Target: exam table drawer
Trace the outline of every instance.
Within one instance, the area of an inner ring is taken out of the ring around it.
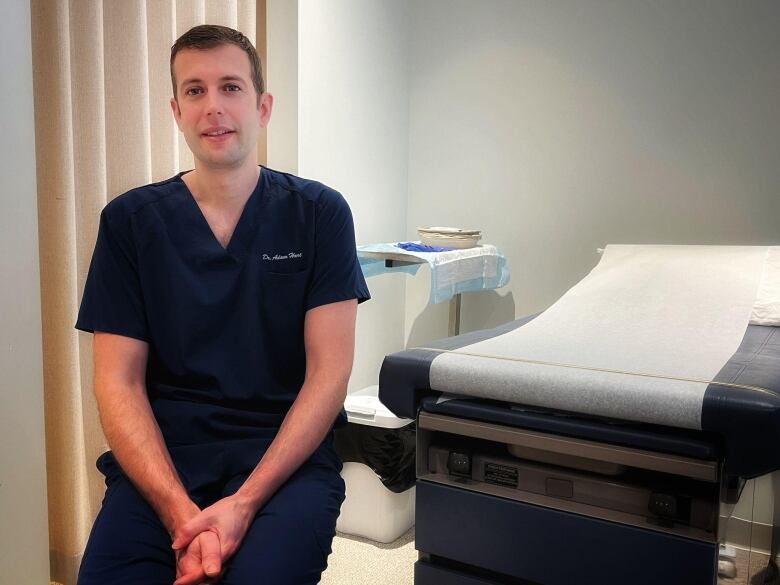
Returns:
[[[509,577],[503,582],[512,583],[522,579],[546,585],[629,583],[633,585],[712,585],[715,581],[718,545],[537,506],[421,480],[417,481],[415,547],[435,559],[440,557]],[[478,581],[463,581],[464,585],[482,584]],[[419,581],[424,584],[434,581]]]

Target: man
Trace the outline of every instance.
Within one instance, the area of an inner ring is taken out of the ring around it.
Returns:
[[[326,562],[345,490],[331,437],[334,421],[344,421],[342,406],[353,357],[356,306],[370,297],[357,261],[351,213],[342,196],[324,185],[256,166],[255,149],[258,133],[270,120],[273,96],[265,92],[257,53],[243,34],[222,26],[197,26],[181,36],[171,49],[172,112],[195,158],[195,169],[162,182],[133,189],[105,206],[76,328],[94,333],[95,390],[103,427],[111,449],[98,459],[98,467],[106,477],[107,491],[86,548],[78,584],[184,585],[221,582],[227,585],[317,583]]]

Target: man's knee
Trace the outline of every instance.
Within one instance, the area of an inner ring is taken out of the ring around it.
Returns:
[[[307,585],[319,582],[321,573],[325,570],[344,493],[343,481],[338,473],[327,469],[308,469],[304,467],[289,480],[271,499],[252,523],[239,550],[230,562],[223,581],[224,585],[248,585],[257,583],[259,578],[264,585]]]
[[[253,585],[261,581],[264,585],[307,585],[319,582],[320,576],[327,566],[327,560],[331,550],[331,543],[335,530],[331,519],[304,517],[294,514],[282,515],[274,514],[260,514],[253,523],[235,557],[228,562],[227,570],[223,580],[223,585]]]
[[[175,580],[175,558],[172,550],[170,537],[154,512],[125,477],[112,481],[91,531],[79,572],[78,585],[114,585],[129,584],[169,585]]]

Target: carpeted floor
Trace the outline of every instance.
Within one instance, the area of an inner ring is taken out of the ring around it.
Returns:
[[[354,536],[337,533],[332,545],[333,551],[328,560],[328,567],[322,576],[321,585],[413,585],[413,566],[417,559],[417,552],[414,547],[414,528],[412,528],[394,542],[386,544],[378,543]]]

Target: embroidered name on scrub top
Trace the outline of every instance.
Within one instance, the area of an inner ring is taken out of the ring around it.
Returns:
[[[283,255],[279,254],[275,254],[272,256],[264,253],[261,258],[265,261],[276,261],[285,260],[298,259],[303,257],[302,253],[289,252],[289,253]]]

